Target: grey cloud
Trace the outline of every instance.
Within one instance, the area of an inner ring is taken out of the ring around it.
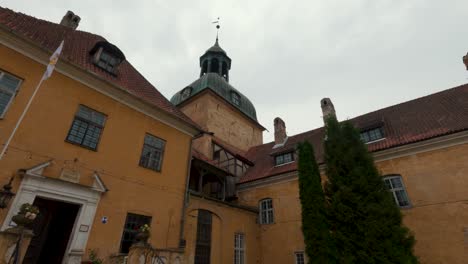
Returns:
[[[265,133],[265,142],[272,139],[272,121],[275,116],[280,116],[285,120],[289,134],[299,133],[322,125],[319,101],[322,97],[330,97],[333,101],[340,119],[344,119],[452,87],[466,82],[467,74],[460,59],[468,50],[468,31],[465,12],[468,8],[468,2],[463,0],[435,1],[378,0],[334,1],[210,1],[117,1],[3,0],[0,5],[47,20],[58,22],[68,9],[80,15],[82,19],[79,29],[102,35],[122,49],[130,62],[168,98],[199,76],[198,57],[214,43],[215,31],[211,21],[220,15],[222,24],[220,43],[232,59],[231,83],[249,97],[256,106],[260,122],[268,128],[271,133]]]

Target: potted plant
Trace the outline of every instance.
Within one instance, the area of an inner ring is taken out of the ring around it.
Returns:
[[[95,249],[90,249],[89,252],[89,260],[85,261],[82,261],[81,264],[102,264],[104,263],[103,259],[99,258]]]
[[[147,224],[143,224],[145,225],[140,226],[138,230],[138,232],[135,237],[136,241],[139,242],[146,244],[148,239],[149,239],[150,235],[150,226]]]
[[[38,207],[30,204],[29,203],[25,203],[21,205],[20,210],[17,215],[16,215],[12,217],[12,221],[16,223],[19,226],[28,226],[33,223],[33,222],[39,213],[40,212]]]

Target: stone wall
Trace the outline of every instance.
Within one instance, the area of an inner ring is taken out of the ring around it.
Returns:
[[[213,132],[215,136],[240,149],[246,151],[251,147],[262,144],[262,135],[263,129],[257,124],[239,112],[240,111],[229,104],[209,90],[206,91],[191,100],[188,104],[182,106],[181,110],[201,126],[210,132]]]

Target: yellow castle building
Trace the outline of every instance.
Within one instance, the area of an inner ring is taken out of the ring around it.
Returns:
[[[0,144],[4,147],[42,76],[50,56],[64,39],[65,44],[53,75],[44,81],[0,162],[0,185],[7,184],[12,179],[13,198],[0,205],[0,253],[0,263],[6,263],[19,247],[22,263],[87,263],[94,253],[106,263],[291,263],[300,264],[310,262],[304,253],[296,160],[296,144],[307,139],[314,145],[318,162],[323,163],[323,127],[295,135],[287,135],[285,122],[279,118],[274,119],[275,142],[263,143],[262,133],[265,129],[257,120],[254,104],[228,81],[232,60],[216,41],[199,59],[200,77],[176,93],[169,101],[132,66],[120,49],[100,36],[77,30],[80,18],[69,11],[59,25],[0,7]],[[389,191],[402,211],[405,225],[414,233],[416,240],[415,253],[422,263],[466,263],[468,237],[468,84],[365,114],[350,120],[361,132],[361,137],[372,153]],[[20,233],[12,219],[26,202],[37,206],[40,211],[31,227],[33,232],[25,233],[19,246],[15,243]],[[332,101],[325,97],[320,103],[324,116],[336,113]],[[151,229],[148,243],[141,243],[139,228],[147,224]]]

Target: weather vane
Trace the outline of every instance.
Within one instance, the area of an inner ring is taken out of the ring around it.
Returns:
[[[212,24],[216,24],[217,31],[216,40],[217,42],[218,40],[218,35],[220,27],[220,17],[218,17],[216,21],[212,22]]]

